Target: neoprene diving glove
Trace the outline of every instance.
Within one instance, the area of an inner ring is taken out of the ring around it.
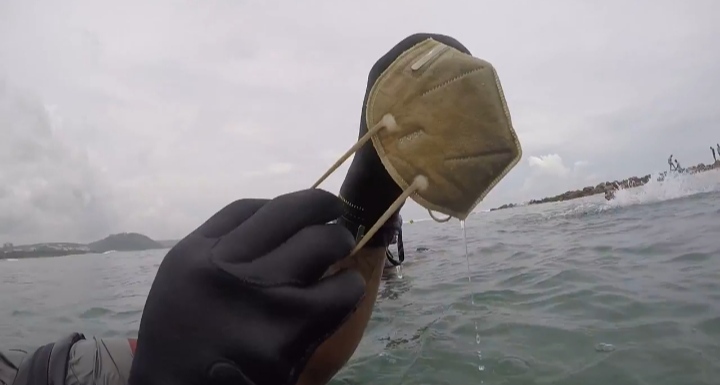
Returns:
[[[352,314],[364,295],[364,282],[359,273],[349,270],[321,279],[330,265],[346,257],[355,245],[353,237],[343,226],[328,223],[338,218],[344,210],[340,199],[326,191],[314,189],[287,194],[271,200],[239,200],[225,207],[172,248],[162,262],[147,299],[140,325],[137,348],[129,380],[130,385],[287,385],[294,384],[314,350]]]

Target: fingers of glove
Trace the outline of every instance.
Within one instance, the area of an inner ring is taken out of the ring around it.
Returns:
[[[264,306],[269,306],[267,312],[262,312],[266,317],[273,313],[277,318],[268,318],[264,329],[272,335],[260,334],[257,338],[248,338],[247,333],[252,331],[240,329],[227,333],[226,347],[230,349],[228,357],[234,356],[233,350],[259,352],[252,366],[242,367],[244,373],[239,373],[224,365],[218,368],[211,377],[219,381],[211,381],[211,385],[230,385],[235,376],[244,385],[243,377],[267,384],[281,383],[294,384],[310,356],[309,352],[313,351],[336,331],[354,312],[363,298],[365,291],[365,282],[360,273],[353,270],[347,270],[321,280],[313,285],[305,287],[278,286],[266,289],[267,302]],[[248,344],[249,340],[259,341],[258,338],[269,344],[258,351]],[[285,304],[283,309],[272,309],[273,302]],[[274,368],[273,372],[269,374],[267,370],[269,363]],[[253,306],[260,306],[258,310],[264,307],[261,300]],[[268,358],[280,360],[278,362],[266,362]],[[289,373],[284,370],[292,368]],[[257,326],[251,329],[258,330]]]
[[[209,238],[214,238],[222,236],[226,234],[237,227],[253,215],[270,200],[266,199],[240,199],[229,204],[215,214],[193,232]]]
[[[317,225],[303,228],[295,235],[265,256],[254,261],[251,268],[251,274],[269,283],[294,282],[310,283],[319,280],[331,265],[345,258],[349,255],[356,243],[351,233],[341,225],[331,224],[327,225]]]
[[[245,260],[249,257],[256,258],[269,252],[288,239],[305,227],[315,225],[327,223],[338,218],[343,212],[342,202],[338,197],[326,191],[318,189],[307,189],[279,196],[264,205],[255,214],[222,238],[214,247],[214,253],[217,258],[228,262],[240,259]]]
[[[302,289],[302,298],[298,298],[296,303],[306,303],[307,313],[304,318],[312,321],[305,324],[302,334],[307,335],[309,339],[308,343],[315,342],[319,344],[335,331],[353,314],[364,297],[366,284],[361,274],[354,270],[344,270],[321,280],[314,285]]]

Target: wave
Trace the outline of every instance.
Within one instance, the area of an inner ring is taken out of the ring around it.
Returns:
[[[613,200],[607,201],[602,195],[598,195],[561,204],[560,210],[545,214],[551,216],[580,216],[618,210],[633,206],[652,204],[661,202],[687,198],[701,194],[720,192],[720,172],[716,171],[694,174],[669,174],[662,182],[656,180],[660,173],[653,174],[649,182],[643,186],[627,189],[617,190]]]
[[[693,174],[670,174],[662,181],[657,181],[658,173],[652,176],[650,182],[643,186],[636,188],[620,190],[616,192],[615,199],[605,202],[606,206],[614,207],[653,203],[670,200],[688,197],[699,194],[720,191],[720,172],[716,171]]]

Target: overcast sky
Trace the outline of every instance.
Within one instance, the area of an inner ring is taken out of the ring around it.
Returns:
[[[709,147],[720,141],[720,3],[716,0],[418,1],[215,1],[0,0],[0,240],[21,243],[40,241],[91,241],[117,231],[137,231],[158,239],[181,237],[222,206],[239,197],[268,197],[310,186],[356,139],[367,73],[374,62],[398,41],[415,32],[445,33],[458,39],[475,54],[496,65],[524,151],[523,160],[478,209],[560,193],[565,190],[664,169],[670,152],[684,165],[713,161]],[[349,162],[321,187],[337,193]],[[418,206],[408,205],[403,214],[408,219],[428,216]]]

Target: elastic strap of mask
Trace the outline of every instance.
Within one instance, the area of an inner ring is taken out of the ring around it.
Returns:
[[[435,221],[439,223],[444,223],[449,221],[452,217],[453,216],[448,215],[447,218],[441,219],[436,217],[431,210],[428,209],[428,212],[431,218]]]
[[[417,191],[424,190],[428,185],[428,181],[426,177],[420,175],[415,177],[415,179],[411,185],[402,192],[402,193],[390,206],[370,229],[366,233],[364,237],[359,241],[349,256],[353,255],[359,250],[369,241],[372,237],[403,204],[406,199]]]
[[[372,237],[402,205],[405,200],[416,191],[423,190],[429,185],[426,176],[418,175],[410,186],[407,187],[402,193],[390,206],[377,221],[365,234],[352,251],[350,257],[360,250]],[[397,126],[395,119],[391,114],[387,114],[364,135],[346,152],[314,183],[311,188],[316,188],[330,175],[345,162],[348,158],[362,147],[371,137],[382,129],[394,130]]]
[[[346,161],[349,157],[360,149],[372,136],[383,128],[394,130],[397,126],[394,117],[390,114],[386,114],[378,123],[368,130],[368,132],[364,135],[347,151],[310,187],[312,188],[316,188],[330,175]]]

